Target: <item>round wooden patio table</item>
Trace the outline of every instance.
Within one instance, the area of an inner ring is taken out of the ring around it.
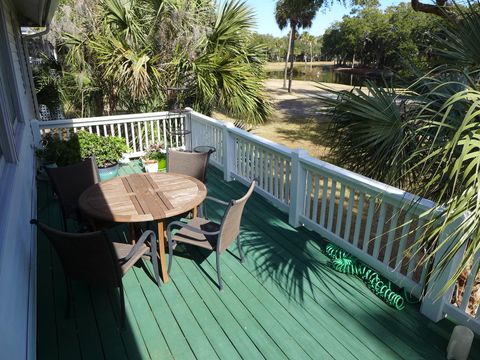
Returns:
[[[192,177],[180,174],[170,173],[141,173],[118,177],[93,185],[82,194],[79,199],[79,207],[87,215],[93,218],[109,222],[134,223],[156,221],[158,228],[158,238],[159,244],[158,248],[161,272],[164,283],[168,281],[168,276],[165,255],[165,237],[164,232],[166,219],[193,210],[195,217],[197,207],[202,203],[207,194],[206,186],[200,181]]]

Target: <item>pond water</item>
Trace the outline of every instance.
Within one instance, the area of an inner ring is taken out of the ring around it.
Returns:
[[[294,66],[293,80],[300,80],[324,82],[359,86],[364,84],[365,80],[370,80],[376,83],[384,83],[383,77],[373,74],[352,74],[341,71],[335,71],[334,67],[332,66],[317,65],[311,66],[307,64],[306,66]],[[283,79],[284,71],[282,70],[276,70],[274,71],[267,71],[268,78],[279,79]]]

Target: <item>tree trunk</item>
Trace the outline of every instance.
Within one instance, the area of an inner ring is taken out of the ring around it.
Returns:
[[[290,47],[291,55],[292,53],[290,64],[290,70],[289,79],[288,90],[289,94],[291,92],[291,88],[293,73],[294,59],[295,61],[294,50],[294,43],[295,37],[296,23],[291,23],[291,30]]]
[[[288,65],[288,61],[290,56],[291,50],[291,45],[292,33],[292,29],[290,32],[290,36],[288,44],[286,57],[285,60],[284,77],[283,86],[284,90],[286,88],[286,84]]]
[[[310,60],[311,70],[313,67],[313,46],[311,41],[310,43]]]
[[[353,69],[354,68],[355,58],[355,53],[354,51],[352,59],[352,63],[351,68]]]

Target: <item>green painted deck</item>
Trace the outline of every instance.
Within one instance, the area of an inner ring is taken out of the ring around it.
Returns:
[[[453,325],[447,319],[436,325],[419,314],[417,305],[408,305],[404,311],[393,310],[372,294],[360,280],[333,271],[327,265],[327,259],[321,252],[322,238],[304,229],[294,229],[288,225],[286,215],[254,193],[245,210],[242,226],[242,238],[247,261],[242,265],[238,260],[235,246],[222,256],[225,291],[219,292],[216,286],[215,257],[195,248],[181,248],[182,253],[175,257],[170,282],[159,289],[142,267],[135,268],[124,277],[127,314],[126,329],[118,329],[119,308],[117,290],[89,288],[82,284],[73,283],[72,317],[64,318],[65,288],[61,266],[47,240],[40,233],[38,239],[38,356],[39,360],[56,359],[248,359],[420,359],[440,359],[445,357],[447,343]],[[60,210],[47,184],[38,182],[38,218],[47,223],[60,228]],[[208,187],[210,195],[227,200],[240,197],[247,188],[237,182],[225,183],[217,170],[210,168]],[[136,162],[122,168],[122,174],[141,170]],[[210,206],[209,217],[222,215],[220,207]],[[120,238],[124,229],[120,226],[115,231]],[[479,355],[477,338],[475,348],[471,354]]]

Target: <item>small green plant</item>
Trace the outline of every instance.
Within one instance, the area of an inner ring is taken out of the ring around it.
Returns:
[[[149,147],[145,153],[144,157],[144,160],[150,160],[159,162],[160,161],[166,159],[166,155],[163,147],[163,143],[156,143],[158,144],[153,144]]]
[[[129,151],[129,147],[125,144],[125,140],[119,137],[109,136],[99,136],[95,134],[92,134],[86,131],[79,131],[68,141],[70,149],[78,149],[78,152],[80,159],[84,159],[88,157],[95,156],[98,167],[107,167],[116,164],[121,159],[123,154]]]

